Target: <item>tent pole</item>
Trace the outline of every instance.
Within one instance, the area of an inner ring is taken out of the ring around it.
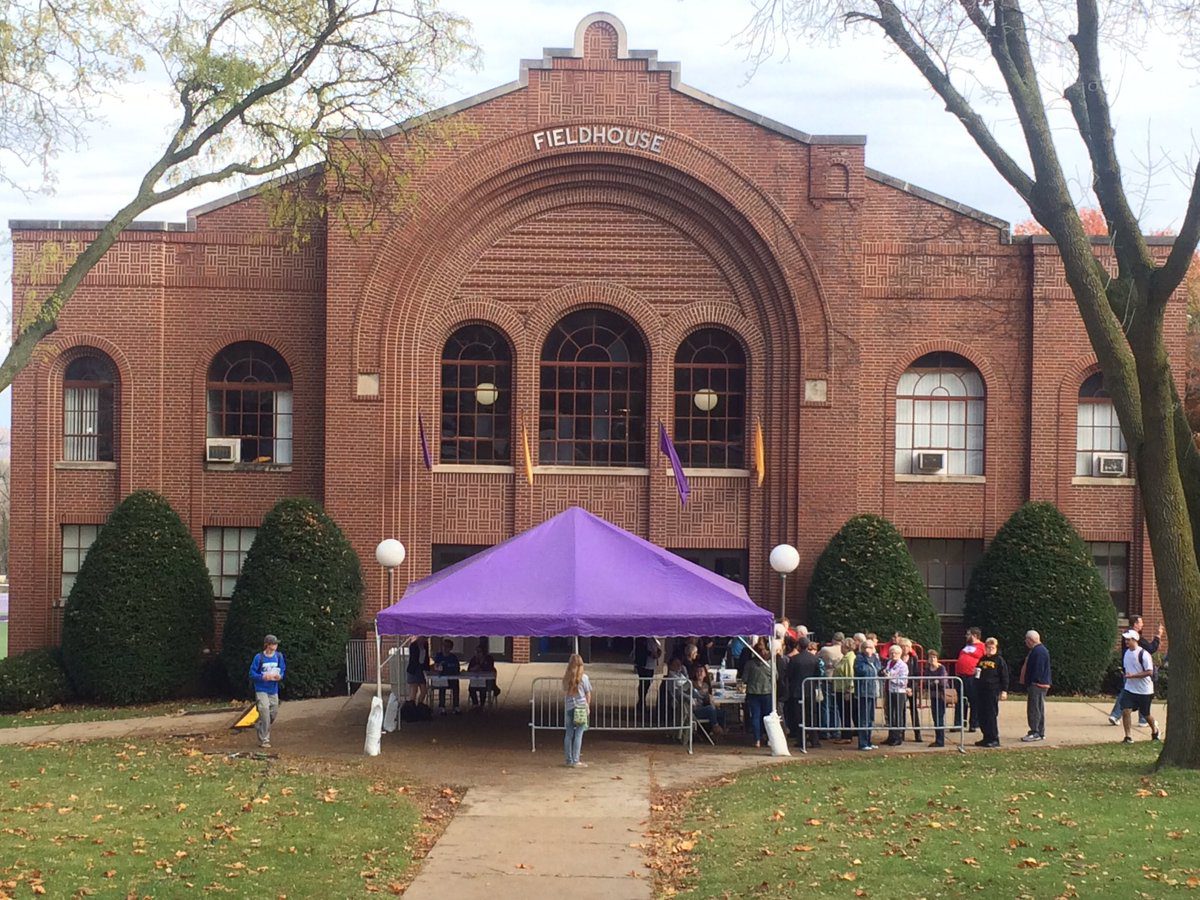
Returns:
[[[381,637],[379,631],[377,618],[375,624],[375,642],[377,669],[377,690],[376,695],[382,702],[382,669],[383,661],[381,657]]]
[[[573,637],[574,647],[574,654],[577,655],[579,654],[579,639],[577,635]]]
[[[768,636],[767,646],[770,657],[772,693],[772,702],[771,713],[777,713],[777,688],[776,655],[772,643],[774,635]]]

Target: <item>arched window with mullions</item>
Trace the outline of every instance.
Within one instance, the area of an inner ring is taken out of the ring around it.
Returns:
[[[239,438],[241,443],[240,462],[290,464],[293,459],[293,394],[290,368],[279,353],[261,342],[245,341],[229,345],[217,354],[209,368],[207,386],[207,437],[212,438]]]
[[[539,456],[541,464],[588,466],[645,466],[646,353],[643,341],[634,325],[622,316],[605,310],[585,309],[567,315],[553,327],[543,346],[540,370]]]
[[[511,350],[505,338],[494,328],[480,323],[459,328],[446,343],[441,358],[441,397],[440,462],[466,464],[508,464],[511,460]]]
[[[902,474],[982,475],[984,471],[984,430],[986,411],[985,385],[979,371],[965,358],[951,352],[934,352],[918,358],[900,378],[896,392],[895,473]],[[934,467],[940,456],[941,467]]]
[[[745,464],[745,392],[746,370],[745,354],[738,340],[726,330],[709,327],[693,332],[681,344],[676,354],[674,372],[674,443],[683,464],[690,467],[742,469]]]
[[[1077,412],[1076,476],[1093,476],[1094,472],[1094,458],[1096,453],[1127,453],[1127,445],[1112,401],[1104,386],[1103,374],[1097,371],[1082,383],[1079,390]]]
[[[114,400],[116,380],[115,367],[109,358],[98,351],[91,350],[68,363],[64,375],[64,415],[63,424],[64,444],[63,457],[65,461],[80,462],[110,462],[114,460],[114,437],[115,417]]]

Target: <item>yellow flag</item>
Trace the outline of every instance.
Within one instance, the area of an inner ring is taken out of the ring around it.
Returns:
[[[528,484],[533,485],[533,467],[528,435],[526,426],[523,421],[521,426],[524,457],[524,464],[525,474]]]
[[[754,449],[755,463],[755,469],[757,477],[757,484],[761,487],[765,477],[765,456],[763,432],[760,420],[755,423],[755,445]]]

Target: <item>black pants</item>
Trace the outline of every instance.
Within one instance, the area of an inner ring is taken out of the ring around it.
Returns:
[[[889,718],[888,722],[889,732],[888,742],[892,744],[903,744],[905,725],[905,713],[908,696],[904,693],[893,693],[889,691],[888,695],[888,708]]]
[[[978,691],[976,699],[978,708],[979,727],[982,734],[982,739],[987,742],[999,742],[998,725],[999,693],[985,688]]]
[[[801,739],[802,708],[802,702],[800,698],[787,697],[784,701],[784,714],[785,720],[788,730],[789,737],[798,741]]]
[[[651,685],[654,674],[654,669],[648,669],[635,667],[635,671],[639,679],[641,679],[638,690],[638,698],[637,707],[644,707],[646,697]]]
[[[842,719],[841,740],[852,740],[856,735],[854,728],[858,723],[858,712],[854,694],[845,692],[835,694],[842,709]]]
[[[448,687],[441,687],[437,688],[439,695],[439,708],[445,708],[446,694],[447,690],[452,694],[452,704],[453,708],[459,708],[460,704],[460,683],[458,679],[451,679],[448,683]]]
[[[914,734],[915,741],[921,741],[921,720],[918,703],[918,691],[921,684],[919,681],[917,686],[909,696],[908,701],[908,708]]]

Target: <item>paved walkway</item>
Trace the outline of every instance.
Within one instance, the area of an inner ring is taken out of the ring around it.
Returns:
[[[452,784],[467,788],[457,814],[426,859],[407,894],[415,900],[520,897],[524,900],[547,898],[651,898],[652,880],[642,853],[654,789],[690,786],[723,774],[779,762],[739,737],[725,737],[716,748],[698,743],[692,757],[668,739],[594,733],[585,738],[583,756],[590,766],[580,770],[563,767],[560,739],[543,734],[536,754],[529,750],[528,710],[529,684],[534,677],[562,674],[561,664],[501,665],[498,682],[503,692],[497,708],[413,724],[383,738],[383,754],[370,760],[361,755],[371,691],[365,687],[356,696],[284,703],[271,738],[279,756],[338,760],[432,784]],[[210,742],[223,749],[257,749],[253,732],[230,733],[234,715],[223,713],[0,729],[0,744],[208,733]],[[1119,741],[1122,731],[1106,723],[1109,703],[1050,701],[1047,706],[1048,740],[1043,744],[1020,744],[1025,729],[1023,700],[1001,704],[1001,732],[1006,748],[1015,753],[1029,748]],[[812,760],[854,754],[844,746],[829,745],[808,755]],[[908,742],[905,753],[947,752]],[[971,746],[978,735],[968,735],[968,751],[991,753]],[[1137,729],[1135,740],[1148,740],[1148,729]],[[591,666],[592,673],[606,675],[604,666]],[[1165,722],[1165,711],[1158,705],[1155,713]]]

